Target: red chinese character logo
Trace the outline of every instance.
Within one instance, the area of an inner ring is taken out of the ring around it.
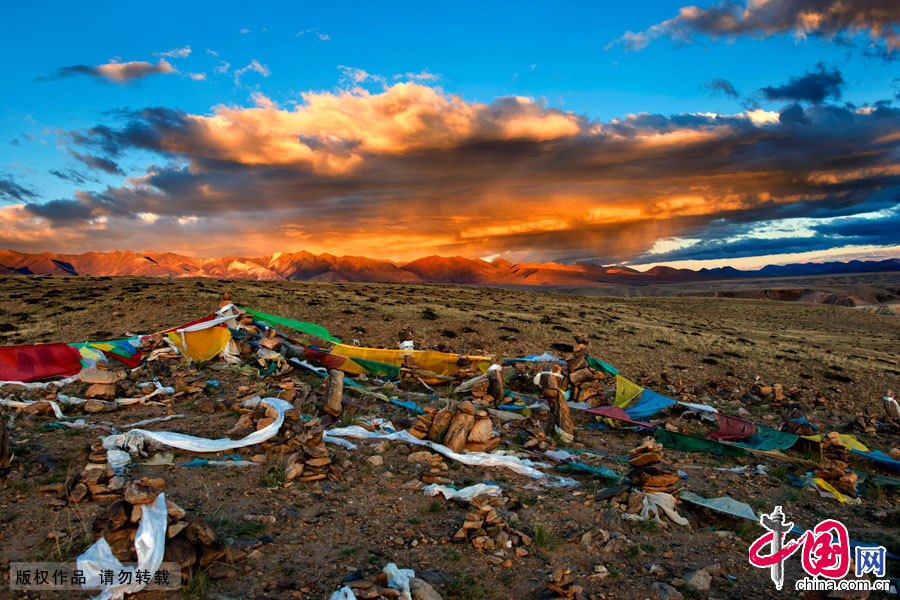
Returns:
[[[794,541],[786,542],[785,537],[793,528],[793,523],[785,521],[780,505],[769,515],[761,515],[760,524],[769,531],[753,542],[749,549],[749,560],[752,565],[761,568],[771,568],[771,577],[777,589],[782,590],[784,578],[784,562],[802,546],[802,566],[809,575],[837,579],[845,577],[849,571],[850,561],[850,547],[847,529],[841,522],[829,519],[821,522],[811,531],[807,531]],[[770,553],[765,555],[761,553],[765,547],[770,547]]]
[[[812,576],[820,575],[827,578],[836,579],[845,577],[849,571],[850,559],[850,549],[848,532],[846,528],[841,522],[829,519],[819,523],[812,532],[806,532],[802,560],[803,567]],[[837,542],[835,543],[830,530],[836,531]]]

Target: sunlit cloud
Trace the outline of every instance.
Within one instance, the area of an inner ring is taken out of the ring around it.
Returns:
[[[637,113],[602,122],[547,106],[542,100],[523,96],[502,97],[488,103],[469,101],[422,81],[399,81],[376,92],[360,87],[374,79],[363,69],[345,67],[351,87],[301,93],[299,103],[280,103],[257,91],[249,105],[218,105],[205,115],[157,107],[118,114],[119,121],[68,133],[62,140],[80,154],[113,162],[150,154],[156,157],[143,173],[101,190],[81,191],[66,199],[21,198],[15,202],[47,228],[76,233],[89,226],[104,225],[103,244],[179,249],[187,245],[174,233],[188,227],[197,246],[185,249],[189,255],[260,256],[271,252],[306,250],[405,260],[429,254],[502,257],[518,262],[586,260],[608,264],[742,259],[766,254],[831,251],[842,247],[891,245],[900,215],[879,212],[897,204],[900,181],[896,158],[900,143],[900,110],[877,104],[867,111],[823,103],[785,106],[781,111],[750,110],[735,114],[695,113],[668,115]],[[84,248],[78,236],[65,238],[72,248]]]
[[[162,52],[154,53],[155,56],[167,57],[172,58],[184,58],[190,56],[192,51],[190,45],[180,48],[176,48],[168,51]]]
[[[161,59],[155,63],[140,61],[121,62],[113,61],[99,65],[75,65],[59,68],[54,75],[40,79],[47,80],[58,80],[79,75],[86,75],[101,81],[124,84],[156,74],[168,74],[177,72],[165,59]]]
[[[260,63],[257,59],[252,59],[250,63],[244,67],[234,70],[234,81],[236,85],[240,85],[240,79],[243,74],[253,71],[265,78],[269,77],[271,73],[270,69],[265,65]],[[225,70],[220,72],[227,72],[227,66],[226,66]]]

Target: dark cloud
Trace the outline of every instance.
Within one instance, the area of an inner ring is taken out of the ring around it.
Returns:
[[[809,71],[801,76],[792,76],[786,84],[761,88],[760,91],[768,101],[805,101],[817,104],[824,102],[828,98],[840,99],[844,82],[841,72],[834,68],[830,69],[820,62],[814,70]]]
[[[70,138],[74,144],[97,149],[110,156],[118,156],[123,149],[141,148],[164,152],[163,141],[167,135],[190,137],[190,123],[183,111],[160,107],[153,107],[137,111],[120,110],[119,117],[128,120],[124,126],[115,130],[105,125],[100,125],[86,130],[71,132]]]
[[[83,154],[70,150],[70,155],[82,162],[90,168],[96,170],[102,171],[112,175],[126,175],[116,162],[110,159],[96,156],[91,154]]]
[[[152,63],[143,61],[119,62],[114,62],[98,65],[87,65],[81,64],[62,67],[50,76],[37,78],[40,81],[53,81],[60,80],[75,76],[89,76],[99,81],[126,84],[156,74],[176,73],[175,69],[164,59],[160,59],[157,63]]]
[[[853,240],[857,243],[891,245],[898,243],[898,231],[900,231],[900,211],[895,210],[880,214],[874,218],[865,218],[851,217],[839,219],[829,223],[818,225],[814,227],[817,234],[831,239],[838,238]],[[899,196],[894,200],[900,200]]]
[[[0,199],[11,201],[20,201],[22,202],[37,198],[38,196],[35,192],[22,186],[17,183],[9,176],[4,177],[0,174]]]
[[[855,36],[862,33],[870,39],[865,54],[886,59],[893,59],[900,48],[900,3],[895,0],[770,0],[763,2],[752,2],[748,0],[743,4],[727,0],[707,7],[683,6],[678,15],[639,33],[627,32],[618,41],[630,50],[640,50],[654,38],[666,36],[683,43],[692,42],[699,34],[716,38],[738,36],[766,37],[779,34],[791,34],[799,37],[814,36],[848,45]]]
[[[719,92],[735,98],[739,97],[739,95],[733,84],[728,80],[721,78],[714,78],[714,79],[704,82],[701,85],[712,92]]]
[[[65,169],[51,169],[49,173],[60,179],[72,182],[78,184],[83,184],[89,182],[95,182],[99,181],[95,178],[70,168]]]

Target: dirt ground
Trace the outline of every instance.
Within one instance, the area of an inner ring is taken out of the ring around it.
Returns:
[[[711,298],[601,298],[457,286],[62,277],[0,277],[0,345],[109,339],[171,327],[213,312],[225,290],[242,306],[323,325],[341,340],[376,347],[396,347],[398,330],[410,323],[417,332],[418,346],[505,357],[564,351],[578,331],[590,337],[589,354],[613,364],[627,377],[661,393],[711,405],[734,415],[742,407],[754,422],[779,424],[767,400],[748,403],[744,395],[763,382],[795,389],[811,420],[827,430],[854,434],[871,449],[887,450],[898,443],[898,427],[882,422],[881,398],[887,388],[900,389],[900,319],[836,306]],[[279,459],[246,468],[181,467],[198,454],[176,451],[173,466],[135,465],[127,476],[165,478],[167,498],[211,523],[222,539],[258,540],[260,544],[231,566],[235,574],[218,580],[200,570],[175,598],[327,598],[352,571],[375,572],[391,561],[431,582],[443,598],[464,600],[542,597],[548,573],[563,565],[590,598],[657,599],[653,582],[676,583],[691,571],[717,562],[722,569],[707,593],[679,587],[685,598],[774,598],[768,572],[748,565],[748,544],[764,531],[755,524],[679,504],[678,511],[692,523],[687,528],[624,520],[616,499],[602,498],[613,482],[584,473],[565,473],[581,483],[575,488],[546,487],[508,470],[467,467],[451,461],[449,476],[458,487],[485,481],[499,483],[509,499],[503,519],[536,539],[527,556],[513,558],[511,567],[493,563],[469,544],[451,541],[470,507],[403,486],[424,474],[424,467],[406,458],[419,448],[399,443],[359,442],[358,451],[328,445],[333,461],[343,468],[341,480],[311,483],[285,482]],[[50,426],[54,417],[16,417],[9,433],[16,459],[0,485],[0,597],[19,597],[8,591],[8,561],[72,559],[94,540],[91,523],[110,501],[52,506],[40,487],[65,480],[84,467],[91,443],[107,429],[66,430]],[[826,517],[844,521],[853,540],[878,543],[900,554],[900,517],[897,488],[865,487],[860,505],[845,505],[789,483],[809,469],[755,455],[736,458],[665,450],[666,459],[685,473],[678,487],[707,497],[725,495],[749,503],[759,514],[781,504],[790,520],[807,529]],[[232,402],[249,394],[276,395],[279,381],[209,363],[190,376],[198,384],[219,381],[168,406],[136,406],[101,414],[71,414],[90,423],[120,427],[137,420],[171,414],[184,416],[147,427],[213,438],[223,437],[239,418]],[[574,447],[621,458],[642,441],[642,434],[628,430],[578,429]],[[348,391],[343,425],[379,416],[405,428],[416,420],[412,411]],[[494,421],[504,449],[521,449],[524,433],[515,425]],[[590,453],[578,453],[580,462],[628,474],[626,462]],[[857,431],[850,422],[867,408],[879,418],[873,431]],[[41,393],[10,386],[0,388],[2,399],[37,399]],[[297,371],[287,378],[318,388],[321,378]],[[604,553],[604,532],[626,538],[619,548]],[[851,467],[883,475],[892,474],[861,458]],[[442,407],[445,401],[418,395],[403,396],[426,406]],[[787,565],[786,590],[800,573],[798,559]],[[248,521],[246,515],[274,515],[274,525]],[[577,426],[593,423],[591,415],[573,411]],[[316,415],[319,407],[312,398],[301,410]],[[165,384],[167,373],[147,370],[134,378],[157,374]],[[816,457],[793,448],[787,453],[800,458]],[[379,467],[366,460],[377,453],[384,458]],[[66,392],[77,396],[85,384],[74,384]],[[48,539],[48,532],[66,532],[59,541]],[[246,447],[237,452],[246,458],[258,452]],[[725,470],[748,464],[746,474]],[[766,465],[769,475],[756,473],[756,465]]]

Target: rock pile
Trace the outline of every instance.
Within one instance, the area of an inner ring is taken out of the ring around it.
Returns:
[[[328,478],[335,480],[340,479],[340,472],[338,466],[332,462],[327,448],[323,439],[324,428],[318,418],[295,426],[290,430],[294,434],[287,440],[286,445],[294,451],[287,459],[285,478],[289,480],[297,480],[303,482],[308,482],[322,480]]]
[[[206,568],[229,555],[229,546],[219,539],[211,526],[199,516],[186,514],[185,510],[167,498],[166,503],[168,518],[164,562],[178,562],[182,569],[182,579],[188,580],[193,569]],[[129,482],[125,487],[124,499],[114,503],[97,516],[93,524],[93,531],[98,537],[103,536],[109,544],[114,556],[122,562],[135,562],[137,558],[134,546],[134,539],[141,519],[143,506],[151,504],[165,487],[163,479],[144,479]]]
[[[552,450],[556,447],[554,439],[539,431],[528,430],[529,436],[524,443],[523,448],[530,450],[544,451],[548,450]]]
[[[342,585],[350,588],[357,599],[364,600],[394,600],[401,597],[401,592],[388,586],[388,575],[384,572],[363,577],[360,572],[353,572],[342,581]],[[410,582],[413,598],[428,600],[435,598],[441,599],[439,594],[425,581],[414,577]]]
[[[532,539],[525,534],[515,529],[505,522],[497,510],[508,502],[508,498],[496,496],[474,498],[471,502],[472,509],[466,514],[464,523],[454,536],[455,541],[468,541],[476,550],[490,554],[487,559],[498,564],[502,564],[509,560],[509,556],[523,557],[528,555],[528,549],[532,544]],[[511,566],[510,562],[504,566]]]
[[[651,437],[647,437],[642,444],[630,451],[629,463],[632,468],[629,474],[629,478],[637,488],[646,493],[661,492],[670,493],[674,491],[678,478],[677,471],[674,467],[663,460],[663,446],[655,441]]]
[[[441,455],[428,453],[430,455],[425,459],[425,463],[429,469],[428,473],[421,477],[422,482],[426,484],[450,485],[452,482],[447,476],[449,472],[449,468]]]
[[[809,435],[814,435],[817,430],[808,420],[801,404],[791,404],[783,413],[783,423],[780,430],[800,436]]]
[[[173,358],[177,357],[177,353],[172,351],[167,341],[167,337],[161,333],[155,333],[145,336],[140,339],[141,345],[141,352],[147,355],[151,358],[161,355],[168,355]]]
[[[408,433],[419,439],[426,439],[446,446],[455,452],[490,452],[500,444],[500,437],[494,433],[491,419],[486,411],[477,409],[471,401],[466,400],[460,403],[456,409],[447,408],[439,410],[426,407]]]
[[[97,366],[102,368],[90,368],[82,369],[79,375],[79,379],[82,383],[89,384],[83,395],[89,399],[113,400],[117,394],[117,382],[124,377],[117,373],[108,370],[108,365],[103,361],[98,361]]]
[[[820,454],[821,458],[820,469],[816,475],[830,484],[841,493],[854,498],[858,496],[856,488],[858,476],[851,471],[847,471],[849,456],[849,451],[841,440],[838,433],[830,432],[820,442]]]
[[[606,376],[590,367],[586,355],[588,339],[581,334],[575,334],[576,345],[566,361],[568,372],[567,378],[569,386],[572,391],[570,397],[573,401],[594,403],[590,400],[595,402],[603,397],[603,389],[601,381]]]
[[[57,495],[60,499],[75,503],[87,501],[99,501],[120,498],[125,483],[122,477],[116,475],[107,463],[107,451],[98,439],[91,447],[88,462],[80,474],[64,483],[52,484],[42,487],[40,491]]]
[[[553,595],[543,595],[544,598],[552,598],[560,600],[581,600],[585,598],[583,594],[583,587],[575,584],[575,581],[571,574],[571,569],[561,567],[557,567],[548,577],[545,583],[547,590]]]
[[[551,364],[550,371],[539,374],[539,385],[542,391],[542,395],[550,407],[550,413],[545,432],[549,435],[559,435],[569,444],[574,438],[575,427],[569,413],[569,407],[564,395],[564,388],[565,382],[558,364]]]
[[[472,360],[466,355],[461,354],[455,363],[458,369],[453,378],[460,383],[476,377],[478,374],[475,369]]]

